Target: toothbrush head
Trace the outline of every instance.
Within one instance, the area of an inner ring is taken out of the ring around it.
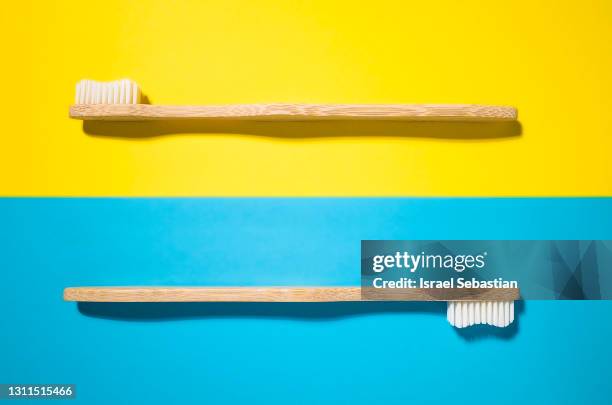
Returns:
[[[102,82],[91,80],[82,80],[77,83],[76,90],[75,104],[139,104],[141,97],[140,87],[133,81],[128,79],[124,79],[110,82]]]
[[[458,328],[462,328],[479,324],[485,324],[498,327],[508,327],[514,320],[514,301],[449,301],[447,307],[447,318],[451,325]]]

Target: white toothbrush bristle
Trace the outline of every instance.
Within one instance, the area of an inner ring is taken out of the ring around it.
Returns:
[[[451,325],[458,328],[462,328],[473,325],[484,324],[500,327],[506,327],[514,321],[514,301],[488,301],[484,302],[478,301],[449,301],[447,309],[447,319]]]
[[[91,80],[82,80],[76,84],[76,89],[75,104],[139,104],[141,97],[140,87],[134,82],[127,79],[110,82],[99,82]]]
[[[119,104],[125,104],[125,80],[121,80],[121,82],[119,85]]]

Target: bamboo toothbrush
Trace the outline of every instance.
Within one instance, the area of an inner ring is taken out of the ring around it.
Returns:
[[[70,117],[83,120],[141,121],[148,120],[217,119],[275,121],[338,120],[401,120],[424,121],[512,121],[517,119],[517,111],[514,107],[459,104],[350,104],[250,104],[190,106],[188,105],[159,105],[141,104],[141,88],[133,81],[125,79],[111,82],[101,82],[90,80],[81,80],[76,86],[75,104],[70,107]]]
[[[358,301],[397,301],[448,301],[447,318],[451,325],[460,328],[480,324],[486,324],[499,327],[506,327],[514,321],[514,300],[519,300],[519,290],[514,288],[472,289],[455,289],[443,290],[414,288],[403,291],[395,298],[384,292],[370,291],[369,299],[363,299],[361,287],[73,287],[64,289],[64,300],[86,302],[335,302]],[[381,294],[378,300],[377,293]]]

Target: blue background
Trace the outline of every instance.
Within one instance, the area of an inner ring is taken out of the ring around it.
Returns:
[[[0,383],[77,383],[77,403],[99,404],[120,403],[384,403],[397,404],[440,401],[452,403],[608,403],[612,397],[611,373],[612,355],[612,301],[530,301],[519,304],[518,320],[510,329],[474,328],[458,331],[446,323],[444,303],[216,304],[75,304],[62,301],[62,289],[69,286],[107,285],[359,285],[361,239],[612,239],[612,198],[447,199],[420,198],[246,198],[234,199],[116,198],[4,198],[0,200],[0,307],[3,315],[0,336]]]

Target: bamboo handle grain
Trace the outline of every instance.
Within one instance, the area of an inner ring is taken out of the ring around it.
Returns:
[[[431,289],[402,289],[397,295],[384,293],[377,296],[376,292],[369,291],[368,299],[362,298],[362,291],[360,287],[73,287],[64,289],[64,300],[69,301],[100,302],[328,302],[377,300],[392,301],[437,301],[460,300],[489,301],[507,301],[519,299],[519,289],[451,289],[447,290]]]
[[[83,120],[135,121],[162,120],[209,119],[279,121],[332,120],[402,120],[425,121],[512,121],[517,119],[517,111],[514,107],[500,106],[433,104],[332,104],[328,105],[316,104],[245,104],[229,105],[181,106],[138,104],[75,104],[70,107],[70,117]]]

